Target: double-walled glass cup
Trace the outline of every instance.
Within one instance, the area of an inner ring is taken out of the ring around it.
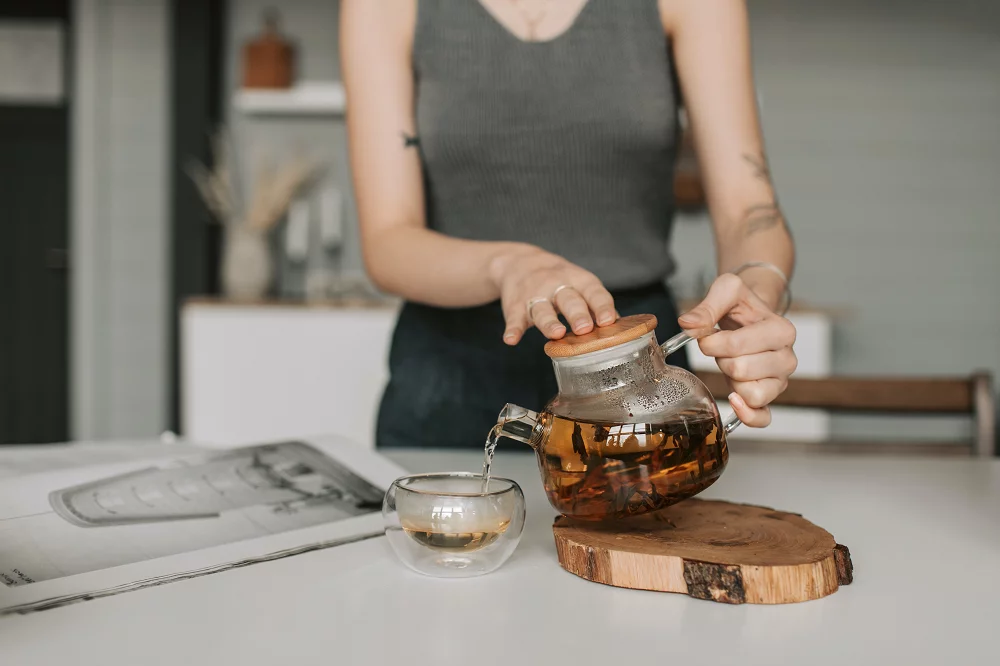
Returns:
[[[467,577],[481,575],[496,570],[511,556],[519,541],[525,520],[525,504],[521,488],[512,480],[492,477],[484,490],[482,475],[462,472],[418,475],[403,477],[393,482],[383,501],[383,517],[388,541],[399,558],[410,568],[425,575],[440,577]]]

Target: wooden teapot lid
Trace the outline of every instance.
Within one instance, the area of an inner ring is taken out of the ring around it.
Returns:
[[[581,355],[617,346],[637,339],[655,330],[658,318],[648,313],[620,318],[612,324],[596,328],[589,333],[581,335],[569,333],[561,339],[548,341],[543,349],[550,358],[563,358]]]

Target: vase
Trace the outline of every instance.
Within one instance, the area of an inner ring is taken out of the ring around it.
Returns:
[[[254,301],[263,299],[269,293],[274,273],[272,256],[267,234],[238,224],[232,224],[227,226],[224,242],[221,266],[221,282],[224,294],[228,299],[238,301]]]

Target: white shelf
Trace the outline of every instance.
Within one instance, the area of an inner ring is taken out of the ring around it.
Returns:
[[[250,115],[318,115],[341,116],[345,113],[346,99],[343,85],[339,82],[303,82],[288,90],[268,90],[246,89],[237,91],[233,100],[233,106],[237,111]]]

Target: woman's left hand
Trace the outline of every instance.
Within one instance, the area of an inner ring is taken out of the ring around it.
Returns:
[[[704,355],[714,357],[721,371],[726,375],[733,390],[729,397],[730,403],[742,422],[750,427],[766,427],[771,421],[769,405],[787,386],[789,377],[797,367],[797,359],[792,348],[796,335],[794,324],[772,311],[765,302],[754,293],[741,278],[733,274],[723,274],[715,280],[704,300],[677,320],[684,330],[695,336],[705,335],[697,341]],[[704,334],[717,324],[722,330],[708,335]]]

